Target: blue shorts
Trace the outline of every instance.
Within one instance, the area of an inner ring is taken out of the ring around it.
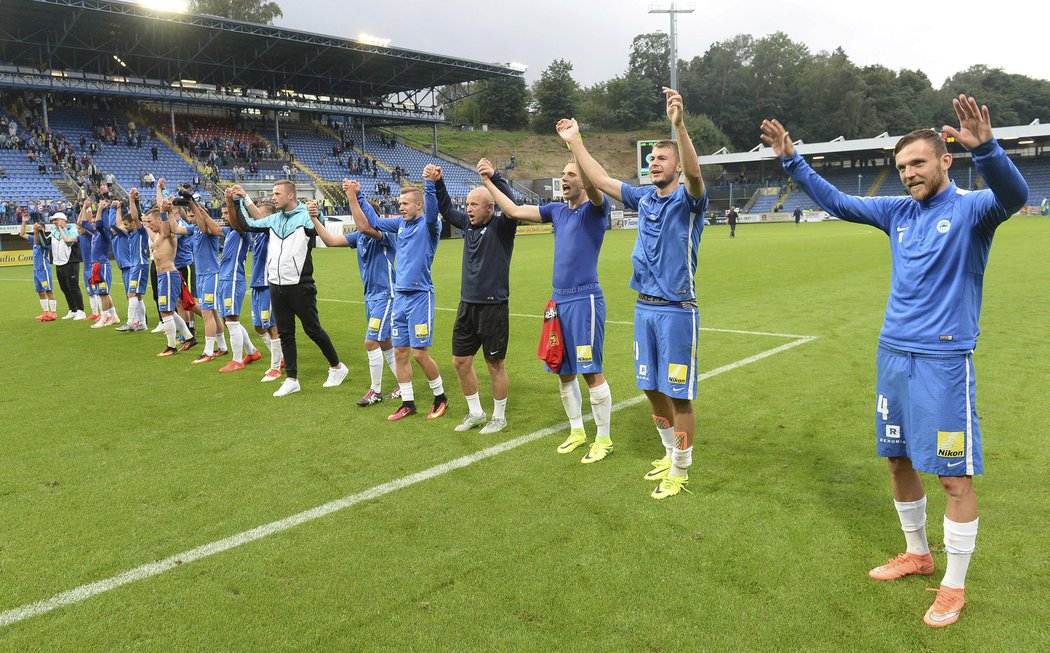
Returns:
[[[602,368],[606,306],[601,288],[596,286],[588,292],[578,292],[571,295],[554,294],[553,298],[557,305],[558,317],[561,327],[564,346],[564,354],[560,368],[556,371],[545,365],[547,371],[563,375],[592,374],[602,373]]]
[[[214,274],[201,274],[195,275],[196,279],[196,300],[201,310],[217,310],[219,306],[218,275]]]
[[[49,292],[53,291],[53,284],[52,271],[50,265],[45,268],[40,269],[34,268],[33,272],[34,282],[36,293]]]
[[[141,295],[146,293],[149,275],[149,265],[136,265],[122,270],[122,277],[125,288],[128,294],[137,294]]]
[[[229,280],[220,280],[218,283],[218,293],[220,298],[221,306],[220,314],[222,318],[233,316],[237,316],[241,315],[246,291],[246,283],[242,280],[235,283]]]
[[[652,305],[639,302],[636,306],[634,320],[634,346],[637,386],[641,390],[654,390],[676,399],[695,400],[698,383],[697,352],[699,333],[699,312],[697,308],[685,308],[681,304],[663,305]]]
[[[166,313],[173,313],[178,309],[177,304],[181,297],[182,287],[183,281],[179,271],[157,272],[157,291],[158,295],[157,300],[159,311]]]
[[[391,338],[391,327],[393,304],[394,300],[390,297],[377,300],[366,300],[366,311],[367,323],[365,339],[380,342],[386,341]]]
[[[251,297],[251,309],[253,324],[256,327],[267,329],[275,327],[276,323],[272,312],[270,300],[270,288],[268,286],[257,288],[253,287]]]
[[[391,336],[393,346],[419,348],[432,346],[432,332],[434,312],[434,291],[398,292],[394,296],[392,317]]]
[[[902,351],[880,344],[877,355],[877,370],[876,435],[878,455],[884,457],[908,457],[915,469],[940,476],[970,476],[983,473],[979,426],[975,405],[975,381],[971,353],[926,354]]]
[[[86,261],[83,266],[83,282],[89,296],[96,296],[97,294],[96,290],[90,282],[92,265]]]
[[[89,288],[94,289],[94,294],[106,296],[110,295],[110,288],[112,280],[112,269],[108,260],[100,263],[91,263],[92,274],[89,278]],[[95,267],[98,266],[98,283],[91,284],[91,279],[95,278]]]

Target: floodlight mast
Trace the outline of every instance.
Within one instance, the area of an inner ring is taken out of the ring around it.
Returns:
[[[653,14],[662,13],[668,13],[670,18],[669,45],[670,87],[678,91],[677,66],[677,40],[676,33],[677,13],[691,13],[695,11],[695,1],[670,0],[659,2],[649,2],[649,13]],[[677,140],[676,131],[672,126],[672,139]]]

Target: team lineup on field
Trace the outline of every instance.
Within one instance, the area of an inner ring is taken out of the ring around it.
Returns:
[[[440,420],[452,404],[441,372],[446,360],[430,355],[433,343],[452,341],[451,363],[464,398],[465,415],[453,431],[491,435],[507,429],[510,380],[504,363],[508,344],[510,269],[518,222],[552,222],[554,234],[552,295],[544,313],[539,356],[557,378],[570,433],[556,451],[566,455],[587,444],[580,374],[586,382],[596,433],[580,463],[598,464],[613,452],[613,392],[602,370],[606,307],[597,271],[611,197],[638,212],[638,235],[632,253],[630,287],[637,295],[633,326],[634,377],[645,395],[660,442],[656,461],[637,475],[656,484],[650,495],[658,501],[687,492],[695,437],[700,319],[695,275],[708,198],[678,92],[664,89],[667,117],[678,138],[655,144],[650,165],[653,186],[635,187],[609,177],[584,144],[575,120],[560,120],[555,129],[572,154],[560,177],[566,202],[541,206],[515,205],[510,186],[486,158],[477,164],[483,184],[468,195],[464,212],[451,203],[439,165],[426,166],[423,189],[402,188],[399,217],[380,218],[355,180],[343,181],[356,231],[345,235],[330,234],[316,205],[299,202],[293,182],[277,182],[269,199],[256,202],[237,184],[226,190],[222,223],[211,218],[187,191],[167,194],[161,179],[152,208],[143,211],[133,190],[127,207],[103,200],[95,209],[86,202],[73,223],[58,213],[50,236],[37,224],[29,238],[34,244],[34,276],[45,322],[57,319],[53,287],[51,264],[67,267],[69,246],[78,239],[95,330],[117,324],[108,254],[111,243],[129,300],[128,320],[116,330],[146,330],[145,286],[155,288],[166,346],[157,356],[169,357],[198,348],[203,323],[204,349],[192,362],[201,366],[230,355],[220,372],[247,374],[247,366],[263,358],[241,320],[249,289],[252,325],[272,356],[262,382],[282,380],[273,396],[283,399],[301,391],[296,320],[329,364],[324,388],[357,381],[320,322],[311,251],[318,237],[329,247],[356,248],[366,310],[364,341],[370,386],[357,403],[362,408],[401,401],[385,420],[398,421],[417,414],[412,363],[419,366],[431,390],[426,419]],[[982,278],[995,229],[1025,204],[1027,184],[992,136],[989,109],[962,95],[953,102],[960,125],[944,129],[970,152],[987,188],[976,192],[959,191],[947,176],[952,161],[938,132],[920,129],[902,138],[893,154],[908,197],[864,198],[845,195],[826,182],[796,153],[786,128],[772,118],[761,125],[761,139],[773,149],[794,182],[834,217],[876,228],[889,236],[893,276],[879,348],[875,426],[877,453],[888,461],[894,503],[906,541],[906,551],[868,572],[877,581],[934,573],[935,564],[926,535],[926,497],[918,472],[936,475],[945,492],[944,541],[948,567],[923,621],[936,628],[953,624],[962,612],[966,574],[976,543],[978,516],[972,477],[983,472],[972,359],[981,304]],[[452,334],[435,334],[433,264],[444,220],[464,230],[460,301]],[[482,405],[474,358],[481,350],[493,397],[491,416]],[[71,302],[67,319],[84,319],[87,311]],[[384,393],[384,367],[390,369],[398,385]],[[320,371],[306,369],[303,383],[314,383]],[[252,253],[251,276],[245,279],[245,260]],[[192,260],[195,297],[188,290]]]

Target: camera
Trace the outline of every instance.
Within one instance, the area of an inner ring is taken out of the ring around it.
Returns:
[[[177,190],[177,197],[171,201],[174,206],[181,206],[185,207],[188,206],[195,201],[193,197],[193,191],[191,186],[187,184],[179,187]]]

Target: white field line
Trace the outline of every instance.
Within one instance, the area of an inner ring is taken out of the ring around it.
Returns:
[[[793,334],[727,329],[700,327],[700,331],[720,332],[747,335],[776,337],[800,339],[812,339],[814,336],[806,336],[797,334]],[[318,301],[341,303],[362,304],[366,302],[359,300],[331,299],[332,298],[318,298]],[[510,317],[517,317],[542,319],[542,315],[538,315],[517,313],[510,313]],[[618,321],[606,320],[605,324],[632,325],[635,323],[628,321]],[[455,312],[459,309],[453,308],[435,307],[437,311]]]
[[[40,601],[23,605],[0,613],[0,628],[67,606],[75,604],[97,595],[131,583],[158,575],[184,565],[290,529],[294,527],[351,507],[362,502],[378,498],[396,491],[493,457],[568,428],[568,422],[563,422],[501,443],[461,457],[287,517],[174,555],[162,560],[140,566],[111,577],[69,590]],[[699,382],[739,368],[811,341],[816,336],[802,336],[793,341],[703,373],[698,378]],[[644,393],[618,403],[612,407],[613,413],[645,401]],[[584,415],[585,420],[593,420],[593,415]]]

